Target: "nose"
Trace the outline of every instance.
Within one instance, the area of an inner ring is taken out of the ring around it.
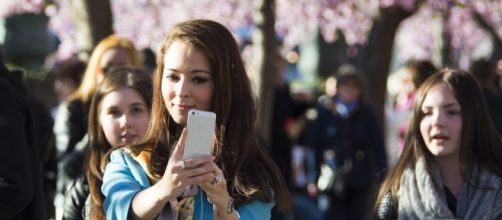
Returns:
[[[175,94],[180,97],[188,97],[189,95],[189,84],[185,77],[182,77],[178,82],[175,88]]]
[[[132,119],[130,115],[126,113],[127,114],[123,114],[120,119],[120,124],[121,128],[131,127],[132,121]]]
[[[445,117],[444,113],[443,113],[440,111],[436,111],[433,115],[433,125],[440,126],[441,126],[441,127],[445,125],[444,123]]]

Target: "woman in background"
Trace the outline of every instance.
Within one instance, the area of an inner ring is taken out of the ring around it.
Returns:
[[[102,194],[100,190],[101,186],[104,169],[107,159],[106,153],[110,151],[111,149],[133,144],[142,138],[146,132],[149,123],[152,99],[152,83],[150,75],[143,70],[126,67],[121,67],[111,71],[104,79],[97,89],[91,103],[89,114],[89,118],[88,137],[89,141],[87,149],[89,157],[85,167],[85,177],[78,178],[69,190],[66,196],[63,219],[105,219],[102,206],[103,200]],[[104,165],[100,165],[102,161]]]
[[[59,171],[58,172],[55,203],[57,217],[60,216],[64,200],[64,195],[68,187],[75,179],[81,175],[84,163],[83,158],[83,148],[88,145],[84,137],[87,132],[87,115],[92,97],[98,85],[109,71],[114,67],[125,66],[131,66],[138,67],[140,63],[136,49],[131,41],[111,34],[110,36],[100,41],[92,53],[83,76],[81,83],[78,88],[66,101],[62,103],[55,118],[54,131],[56,139],[56,148]]]
[[[445,69],[428,78],[418,89],[415,100],[410,125],[403,152],[396,165],[389,173],[381,188],[377,201],[378,206],[377,213],[377,219],[498,219],[502,218],[502,155],[502,144],[491,121],[481,89],[474,76],[469,73],[452,69]]]

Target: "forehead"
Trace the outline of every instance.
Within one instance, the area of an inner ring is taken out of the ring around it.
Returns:
[[[422,106],[432,106],[448,104],[458,104],[458,101],[451,90],[446,84],[442,83],[438,83],[430,88],[430,89],[425,96],[425,98],[422,104]]]
[[[126,106],[133,104],[144,104],[145,102],[140,94],[135,90],[131,88],[120,88],[109,93],[104,96],[101,103],[101,107],[104,108]]]
[[[164,56],[164,63],[166,67],[189,68],[209,68],[209,63],[207,57],[200,50],[193,46],[187,43],[177,40],[172,43],[167,49]],[[190,65],[196,65],[194,66],[188,66]]]
[[[130,59],[128,51],[124,48],[120,47],[116,47],[108,49],[103,53],[100,64],[114,64],[121,65],[126,64],[130,62]]]

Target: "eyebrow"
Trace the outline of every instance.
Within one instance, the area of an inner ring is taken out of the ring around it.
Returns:
[[[209,74],[212,74],[208,71],[203,69],[192,69],[188,72],[190,73],[194,73],[201,72]],[[183,72],[178,70],[177,69],[171,68],[166,68],[169,70],[175,72]]]
[[[458,106],[460,107],[460,104],[456,102],[451,102],[453,103],[448,103],[441,106],[441,107],[446,108]],[[422,108],[431,108],[431,106],[423,105],[422,104]]]
[[[142,102],[138,102],[130,104],[130,106],[141,106],[145,105],[146,107],[146,103]]]
[[[127,106],[131,106],[134,107],[137,106],[146,106],[146,103],[140,102],[134,102],[136,103],[132,103]],[[108,109],[119,109],[121,108],[116,105],[112,105],[105,108]]]

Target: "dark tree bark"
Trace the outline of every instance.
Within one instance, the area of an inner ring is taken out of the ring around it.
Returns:
[[[383,125],[384,117],[384,107],[386,90],[387,78],[389,72],[394,42],[394,38],[399,25],[403,20],[412,15],[415,11],[407,11],[398,6],[386,8],[380,8],[380,16],[374,19],[373,26],[370,33],[367,47],[363,48],[362,58],[360,61],[360,65],[367,76],[368,84],[368,99],[376,112],[381,124]]]
[[[270,140],[271,126],[274,92],[273,82],[275,77],[275,62],[276,50],[275,25],[274,0],[257,0],[255,4],[255,10],[253,15],[253,19],[257,29],[253,32],[254,63],[256,78],[258,97],[258,125],[264,142],[268,145],[270,144]]]
[[[113,33],[112,14],[110,2],[109,0],[72,0],[70,1],[72,13],[72,17],[75,23],[76,29],[75,33],[76,35],[76,39],[80,53],[79,55],[86,59],[89,57],[93,49],[97,44],[102,39]]]
[[[450,13],[451,9],[452,8],[448,7],[445,12],[443,16],[443,25],[442,36],[443,44],[441,50],[441,57],[442,65],[445,67],[453,67],[455,58],[454,54],[452,54],[451,35],[451,33],[443,26],[447,25],[451,12]]]
[[[492,39],[494,44],[494,48],[492,53],[491,60],[492,62],[496,62],[498,60],[502,58],[502,40],[500,36],[497,33],[493,26],[488,23],[479,13],[475,13],[474,16],[475,21],[486,31],[488,32]]]

